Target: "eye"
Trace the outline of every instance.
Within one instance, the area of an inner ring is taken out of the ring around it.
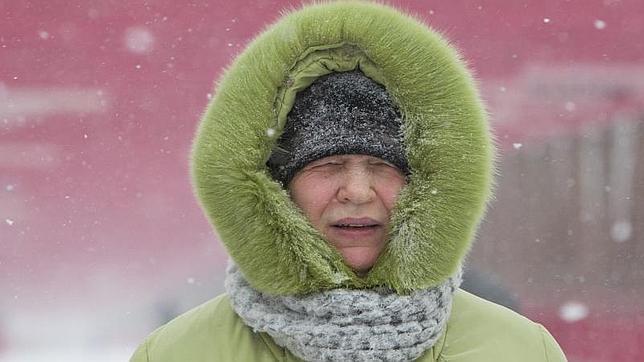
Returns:
[[[380,159],[369,160],[369,165],[373,166],[386,167],[397,168],[396,166],[384,160]]]
[[[381,159],[377,159],[369,162],[369,166],[373,172],[385,174],[392,174],[396,173],[397,174],[402,175],[402,171],[398,167],[391,163]]]
[[[306,168],[307,169],[317,169],[334,168],[338,166],[342,166],[343,162],[340,160],[332,158],[324,158],[326,159],[321,159],[313,162],[309,164]]]

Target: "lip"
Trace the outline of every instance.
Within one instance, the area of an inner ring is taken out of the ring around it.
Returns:
[[[371,226],[381,226],[381,223],[371,218],[367,217],[362,217],[360,218],[343,218],[335,221],[332,225],[332,226],[337,227],[343,225],[348,225]]]
[[[364,241],[380,235],[383,224],[371,218],[344,218],[336,221],[330,226],[330,231],[337,239],[349,241]],[[359,225],[363,227],[348,227],[348,225]]]

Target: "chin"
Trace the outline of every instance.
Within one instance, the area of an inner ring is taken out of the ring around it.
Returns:
[[[375,263],[380,253],[379,250],[342,250],[341,253],[345,262],[352,270],[358,274],[364,274],[368,272],[372,267]]]

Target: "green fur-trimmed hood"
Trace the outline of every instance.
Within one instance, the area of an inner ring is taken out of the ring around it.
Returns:
[[[383,5],[361,2],[338,2],[307,6],[286,15],[251,42],[222,77],[198,129],[192,153],[193,179],[197,197],[231,256],[254,288],[272,294],[300,294],[341,287],[364,288],[386,285],[402,294],[439,284],[456,271],[468,250],[491,193],[494,151],[484,109],[472,79],[456,51],[441,36],[412,17]],[[281,185],[270,177],[266,163],[280,134],[296,93],[324,74],[357,69],[385,87],[403,113],[407,157],[412,173],[393,210],[391,235],[386,248],[368,275],[363,278],[357,276],[342,261],[341,257],[306,220]]]

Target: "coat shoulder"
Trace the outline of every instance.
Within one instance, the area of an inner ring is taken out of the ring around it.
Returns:
[[[272,361],[281,358],[285,351],[273,343],[271,338],[260,333],[256,333],[244,324],[231,307],[228,296],[223,294],[179,316],[156,330],[137,348],[130,361],[135,362],[213,361],[218,360],[239,360]]]
[[[439,361],[452,361],[456,362],[477,361],[481,362],[492,361],[500,362],[509,361],[560,362],[566,359],[559,345],[544,327],[513,311],[464,291],[460,290],[455,294],[452,312],[447,328],[445,340],[440,356]]]

